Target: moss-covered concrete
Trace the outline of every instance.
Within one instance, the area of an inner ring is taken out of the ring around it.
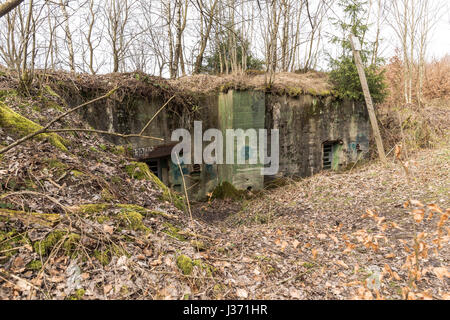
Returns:
[[[0,101],[0,127],[5,128],[9,132],[21,137],[28,135],[42,129],[42,126],[30,120],[15,112],[10,108]],[[36,139],[42,140],[45,139],[49,139],[50,143],[59,149],[67,152],[67,146],[68,142],[60,136],[54,133],[50,134],[43,134],[36,136]]]

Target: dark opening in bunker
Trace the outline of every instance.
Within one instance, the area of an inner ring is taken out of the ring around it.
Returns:
[[[159,166],[160,160],[158,159],[150,159],[152,160],[147,160],[146,162],[149,168],[152,172],[154,174],[160,179],[161,179],[161,173],[160,175],[161,170],[160,165]]]
[[[339,140],[335,141],[327,141],[323,143],[323,170],[338,170],[339,166],[339,152],[342,148],[343,142],[342,140]]]

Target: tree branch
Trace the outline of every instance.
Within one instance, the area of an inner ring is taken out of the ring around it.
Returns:
[[[7,0],[5,3],[1,4],[0,5],[0,18],[7,14],[23,2],[23,0]]]
[[[42,134],[48,132],[48,129],[51,125],[60,120],[66,116],[86,106],[96,102],[103,99],[107,98],[113,94],[118,88],[119,87],[116,87],[103,96],[97,98],[82,104],[66,112],[52,120],[45,126],[41,129],[34,132],[18,140],[4,148],[0,150],[0,154],[6,153],[8,151],[15,147],[36,136],[40,134]]]
[[[141,134],[123,134],[105,131],[103,130],[88,129],[80,128],[70,128],[66,129],[57,129],[45,131],[48,133],[70,132],[81,132],[96,133],[114,136],[120,137],[125,139],[130,138],[137,138],[148,139],[153,140],[164,141],[164,139],[156,137],[149,136],[145,136]]]

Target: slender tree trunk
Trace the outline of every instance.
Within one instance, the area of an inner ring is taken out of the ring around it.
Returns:
[[[68,12],[67,13],[66,7],[62,0],[60,0],[59,4],[64,18],[65,20],[65,31],[67,44],[68,48],[69,57],[69,66],[71,71],[74,72],[75,70],[75,65],[74,48],[72,39],[72,35],[70,29],[70,24]]]
[[[1,4],[0,5],[0,18],[7,14],[23,2],[25,0],[7,0],[5,3]]]

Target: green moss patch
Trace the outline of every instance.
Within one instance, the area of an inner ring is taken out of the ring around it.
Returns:
[[[179,255],[176,262],[179,268],[183,273],[185,275],[189,275],[192,273],[194,266],[192,259],[184,255]]]
[[[76,290],[74,294],[69,296],[67,299],[68,300],[82,300],[83,296],[84,296],[86,291],[84,290],[86,289],[80,289]]]
[[[117,204],[119,205],[114,205],[117,207],[127,211],[134,211],[139,213],[144,216],[153,215],[162,216],[166,218],[172,218],[170,215],[164,212],[156,210],[150,210],[140,206],[132,204]]]
[[[187,240],[184,236],[179,233],[181,230],[173,225],[167,222],[165,223],[164,224],[165,228],[164,228],[163,232],[171,236],[172,237],[177,239],[181,241],[185,241]]]
[[[40,255],[45,256],[49,254],[53,248],[63,237],[66,233],[62,231],[56,231],[49,233],[45,238],[45,239],[35,242],[33,246],[35,252],[39,254]]]
[[[244,191],[237,190],[232,184],[226,181],[218,185],[214,190],[212,194],[211,199],[242,199],[244,196]]]
[[[103,201],[111,201],[116,199],[116,198],[108,189],[104,188],[101,193],[101,197]]]
[[[179,257],[178,255],[176,262],[178,267],[182,272],[185,275],[190,275],[193,271],[195,267],[199,268],[200,270],[205,271],[210,277],[216,270],[216,269],[208,264],[204,263],[200,260],[193,260],[187,256],[185,255],[180,255]]]
[[[76,170],[72,170],[71,173],[75,178],[79,178],[85,175],[83,172]]]
[[[151,230],[143,224],[143,217],[140,213],[133,211],[128,211],[124,210],[118,214],[117,218],[119,221],[121,226],[125,227],[125,228],[137,231],[143,231],[148,232]]]
[[[42,262],[39,260],[33,260],[25,266],[27,270],[38,271],[42,269]]]
[[[162,193],[161,200],[170,202],[176,207],[181,210],[185,209],[184,199],[173,192],[157,177],[153,174],[145,163],[139,162],[132,162],[131,164],[126,166],[125,170],[131,178],[141,180],[149,180],[153,182],[155,186],[159,188]]]
[[[103,250],[94,250],[93,254],[96,259],[104,266],[108,265],[110,263],[113,256],[125,256],[129,257],[129,254],[122,248],[114,244],[112,244],[112,245]]]
[[[108,250],[104,251],[96,250],[94,252],[94,257],[104,266],[108,265],[110,263],[111,259],[110,251]]]
[[[77,212],[88,215],[93,214],[101,213],[106,210],[110,208],[111,206],[110,204],[102,203],[98,204],[88,204],[82,205],[77,208]]]
[[[73,233],[68,234],[67,232],[59,230],[49,233],[43,240],[37,241],[33,244],[34,251],[40,255],[45,256],[49,255],[56,245],[65,237],[63,244],[62,242],[62,247],[64,251],[67,255],[75,256],[77,247],[79,242],[81,238],[78,234],[71,234]]]
[[[26,118],[15,112],[4,104],[5,103],[0,102],[0,127],[4,128],[8,131],[13,133],[21,137],[25,136],[42,129],[42,126]],[[35,137],[37,139],[41,140],[45,139],[49,139],[50,143],[59,149],[65,151],[67,151],[66,145],[67,141],[60,136],[54,133],[49,134],[42,134]]]
[[[20,247],[29,242],[28,238],[24,235],[18,234],[15,229],[8,231],[0,231],[0,257],[6,257],[6,261],[12,256],[14,256],[17,252],[16,247]],[[4,262],[2,258],[0,258],[0,263]]]

